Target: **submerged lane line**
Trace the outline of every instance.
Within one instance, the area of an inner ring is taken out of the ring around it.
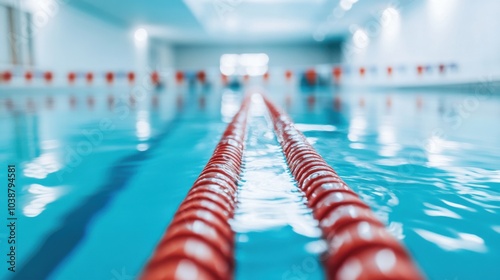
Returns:
[[[46,279],[53,273],[62,262],[77,246],[84,238],[89,225],[94,217],[98,214],[113,200],[115,195],[127,187],[128,184],[138,171],[140,167],[138,163],[149,159],[162,141],[177,127],[182,115],[183,110],[164,126],[160,133],[148,141],[149,149],[144,151],[139,151],[116,161],[114,165],[110,167],[109,174],[104,184],[93,194],[88,197],[75,207],[67,212],[65,216],[60,222],[59,227],[53,230],[38,248],[15,274],[11,279],[15,280],[38,279]]]

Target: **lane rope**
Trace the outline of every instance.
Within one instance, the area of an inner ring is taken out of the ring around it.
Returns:
[[[384,224],[378,220],[368,206],[358,196],[338,175],[313,148],[308,142],[305,136],[296,128],[288,115],[282,112],[267,98],[263,97],[272,119],[275,131],[284,153],[289,167],[300,188],[304,193],[308,201],[308,205],[313,211],[314,216],[318,221],[328,246],[324,261],[325,271],[328,279],[392,279],[397,280],[424,279],[421,273],[402,244],[386,230]]]
[[[248,96],[243,102],[240,109],[226,129],[211,158],[195,182],[177,211],[172,221],[144,269],[140,279],[145,280],[176,279],[200,279],[204,280],[221,279],[233,279],[234,263],[234,234],[228,221],[233,217],[236,204],[237,185],[240,176],[249,104]]]

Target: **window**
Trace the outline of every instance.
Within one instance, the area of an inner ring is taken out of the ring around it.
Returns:
[[[0,64],[25,65],[33,65],[33,49],[31,31],[32,19],[31,14],[11,6],[0,4]]]
[[[9,54],[9,27],[8,22],[7,9],[4,5],[0,5],[0,65],[10,63]]]

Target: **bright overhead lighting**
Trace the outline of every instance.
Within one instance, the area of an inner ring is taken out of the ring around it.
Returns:
[[[389,23],[393,21],[395,19],[399,18],[399,11],[393,7],[387,7],[382,13],[382,20]]]
[[[354,3],[355,4],[359,0],[341,0],[339,4],[340,7],[345,11],[347,11],[351,9]]]
[[[220,60],[220,64],[226,66],[236,66],[238,63],[239,55],[235,54],[225,54],[223,55],[222,55]]]
[[[135,40],[139,42],[145,41],[148,37],[148,35],[147,31],[143,28],[139,28],[135,31],[134,36]]]
[[[340,6],[343,10],[347,11],[351,9],[352,7],[352,3],[349,2],[351,1],[343,0],[340,2]]]
[[[220,68],[221,73],[226,76],[230,76],[235,74],[236,69],[235,67],[225,66],[221,65]]]
[[[366,32],[362,29],[359,29],[355,31],[352,38],[355,45],[356,46],[359,48],[364,48],[368,46],[370,40]]]
[[[239,63],[243,66],[264,66],[268,64],[269,58],[267,54],[261,53],[257,53],[259,54],[241,54],[239,58]]]
[[[220,61],[220,69],[221,73],[227,76],[238,74],[243,75],[257,76],[265,74],[267,72],[269,59],[268,55],[264,53],[255,53],[253,54],[225,54],[221,56]]]

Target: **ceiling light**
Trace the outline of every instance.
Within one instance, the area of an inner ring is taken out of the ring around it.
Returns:
[[[139,28],[135,31],[134,36],[135,40],[139,42],[145,41],[148,37],[148,35],[147,31],[143,28]]]
[[[370,40],[366,32],[362,29],[358,29],[353,35],[353,41],[355,45],[359,48],[364,48],[368,46]]]

